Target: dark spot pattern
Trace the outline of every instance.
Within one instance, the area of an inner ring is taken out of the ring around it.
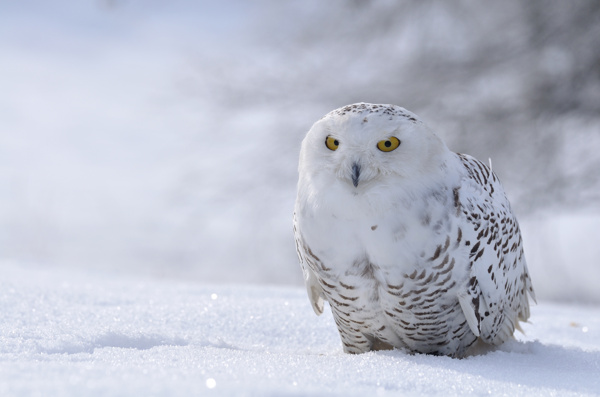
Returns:
[[[342,117],[351,114],[357,114],[366,116],[362,120],[363,124],[368,122],[368,116],[373,115],[387,117],[391,120],[399,117],[407,120],[414,124],[422,124],[422,122],[413,114],[400,106],[388,104],[355,103],[335,110],[327,114],[322,118],[335,117]]]
[[[474,191],[473,197],[466,202],[462,209],[463,215],[471,223],[476,239],[470,250],[471,273],[477,276],[471,278],[467,290],[481,333],[480,337],[484,342],[496,345],[508,339],[513,333],[518,320],[526,320],[529,316],[528,294],[535,299],[534,293],[523,253],[523,244],[519,227],[497,177],[486,165],[470,156],[457,154],[466,170],[469,184]]]

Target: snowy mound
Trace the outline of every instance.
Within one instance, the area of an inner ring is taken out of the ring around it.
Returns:
[[[316,318],[302,289],[288,288],[212,286],[151,281],[109,280],[106,275],[86,274],[72,275],[0,264],[0,310],[0,395],[59,395],[74,396],[115,395],[138,396],[160,395],[177,396],[202,395],[397,395],[525,395],[530,396],[600,394],[600,309],[542,303],[532,309],[532,323],[525,326],[526,337],[522,335],[493,352],[460,360],[426,355],[409,355],[399,351],[376,352],[360,355],[344,355],[330,313]]]

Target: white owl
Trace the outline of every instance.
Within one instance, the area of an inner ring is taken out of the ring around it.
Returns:
[[[525,322],[529,316],[528,294],[535,299],[523,251],[520,229],[498,178],[486,165],[470,156],[454,153],[412,113],[398,106],[358,103],[332,111],[313,125],[303,141],[300,155],[298,191],[294,217],[294,229],[298,254],[310,300],[316,313],[322,314],[325,300],[329,303],[346,353],[360,353],[372,350],[398,348],[416,352],[462,357],[477,340],[496,346],[511,337],[520,320]]]

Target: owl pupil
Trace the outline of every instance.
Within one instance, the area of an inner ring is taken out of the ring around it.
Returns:
[[[339,146],[339,141],[338,140],[334,140],[334,146]]]
[[[387,140],[389,141],[385,141],[384,146],[388,147],[388,148],[392,145],[391,141]]]

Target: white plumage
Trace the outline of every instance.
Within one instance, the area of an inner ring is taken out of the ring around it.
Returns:
[[[400,348],[411,351],[462,357],[478,339],[488,344],[497,345],[511,337],[519,320],[526,321],[529,316],[528,292],[535,300],[524,256],[519,228],[498,178],[486,165],[467,155],[454,153],[412,113],[398,106],[360,103],[334,110],[313,125],[303,142],[300,155],[298,192],[294,217],[294,229],[297,249],[311,303],[317,315],[323,313],[324,301],[329,302],[346,353],[360,353],[378,349]]]

